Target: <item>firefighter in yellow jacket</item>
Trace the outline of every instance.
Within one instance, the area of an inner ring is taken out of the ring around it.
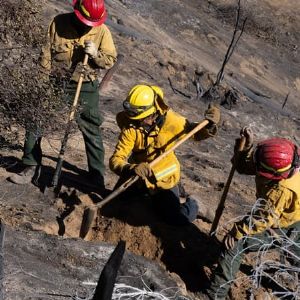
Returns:
[[[104,149],[99,128],[102,122],[102,118],[99,111],[99,93],[97,76],[100,69],[106,69],[112,67],[116,60],[117,54],[111,34],[109,30],[104,23],[107,15],[103,0],[73,0],[74,12],[57,15],[50,24],[48,30],[48,34],[41,52],[40,63],[45,73],[56,77],[65,70],[71,74],[71,79],[65,90],[67,98],[71,101],[74,97],[81,71],[80,62],[81,64],[86,53],[89,57],[88,64],[85,70],[85,75],[80,95],[81,111],[77,118],[77,122],[83,135],[86,151],[90,178],[96,184],[100,186],[104,185],[103,175],[104,173]],[[18,184],[26,184],[31,182],[32,178],[39,168],[41,164],[42,154],[41,145],[41,134],[37,128],[27,128],[22,162],[24,166],[23,171],[10,177],[11,181]]]
[[[180,165],[174,152],[169,153],[161,162],[150,168],[148,164],[161,154],[173,146],[176,141],[195,126],[182,116],[170,109],[165,103],[163,99],[163,92],[158,86],[141,85],[137,85],[132,88],[123,104],[124,110],[117,115],[117,122],[121,130],[120,136],[114,152],[110,160],[110,167],[113,172],[120,176],[117,186],[124,182],[129,176],[136,175],[141,176],[141,181],[126,191],[126,198],[131,194],[135,196],[138,189],[142,193],[144,192],[151,196],[158,209],[165,221],[172,224],[186,224],[192,221],[196,218],[198,210],[197,204],[194,199],[188,198],[184,204],[180,204],[179,198],[178,183],[180,179]],[[220,112],[217,107],[211,106],[205,113],[205,118],[210,121],[209,125],[198,132],[195,136],[195,140],[202,140],[215,135],[217,131],[217,125],[220,119]]]
[[[247,127],[242,130],[242,135],[246,136],[246,146],[239,159],[237,166],[237,172],[255,176],[256,182],[256,196],[258,200],[255,204],[254,209],[242,220],[234,224],[232,229],[228,235],[224,238],[225,251],[212,278],[211,287],[206,290],[206,294],[211,299],[225,299],[231,284],[234,279],[240,267],[244,253],[257,251],[265,244],[271,244],[274,239],[283,236],[290,238],[294,241],[285,251],[292,253],[292,264],[299,268],[300,266],[300,192],[299,151],[296,145],[287,139],[281,138],[273,138],[262,141],[254,148],[252,144],[253,140],[253,135],[251,130]]]

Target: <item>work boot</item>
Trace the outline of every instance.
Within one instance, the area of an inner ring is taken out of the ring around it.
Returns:
[[[35,178],[36,173],[39,169],[39,167],[37,166],[26,166],[22,172],[14,174],[8,178],[10,181],[16,184],[23,185],[31,183],[31,182],[34,176]]]
[[[99,173],[90,172],[88,175],[89,183],[94,186],[100,189],[104,189],[105,187],[104,181],[104,177]]]
[[[200,199],[195,195],[192,194],[187,197],[187,201],[189,198],[190,200],[192,199],[197,202],[198,207],[198,211],[197,218],[200,218],[207,222],[212,223],[214,219],[214,216],[215,212],[213,208],[209,206],[208,202],[206,205],[201,199]]]

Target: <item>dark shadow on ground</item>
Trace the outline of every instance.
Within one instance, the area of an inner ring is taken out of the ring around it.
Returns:
[[[64,160],[63,164],[63,168],[66,170],[70,171],[79,175],[86,176],[88,172],[85,170],[81,169],[65,160]],[[53,161],[56,162],[57,162],[57,157],[55,157],[48,155],[43,155],[43,157]]]
[[[110,191],[91,183],[91,179],[88,172],[64,160],[63,165],[63,170],[61,174],[58,186],[58,192],[62,186],[69,189],[73,188],[80,192],[85,193],[94,193],[98,194],[101,198],[105,197]],[[42,176],[39,181],[41,187],[42,186],[47,187],[51,186],[51,182],[55,171],[52,167],[43,166]],[[57,161],[57,158],[50,156],[43,156],[54,161]]]
[[[10,141],[4,136],[0,134],[0,150],[4,149],[9,150],[22,150],[23,148],[24,147],[20,144],[15,144]]]
[[[66,189],[75,189],[80,192],[85,193],[97,193],[101,197],[107,196],[108,191],[95,185],[91,184],[86,170],[81,169],[74,165],[64,160],[63,165],[63,169],[55,192],[57,196],[61,190],[62,186]],[[55,169],[50,166],[46,166],[42,165],[41,174],[37,180],[33,181],[33,184],[37,186],[44,193],[51,185],[52,180]],[[10,156],[0,156],[0,167],[5,168],[7,172],[14,173],[18,173],[24,169],[24,165],[22,165],[22,161],[16,157]],[[56,162],[57,158],[50,156],[43,156]]]
[[[126,199],[119,197],[114,199],[109,203],[104,206],[101,210],[101,215],[110,218],[115,218],[133,226],[149,226],[153,235],[160,239],[162,245],[163,251],[161,259],[169,271],[178,274],[185,283],[188,290],[192,292],[200,291],[208,285],[208,278],[204,270],[204,266],[210,266],[215,263],[220,254],[221,248],[219,242],[203,233],[193,223],[183,226],[175,226],[164,223],[155,212],[150,198],[146,198],[141,196],[136,198]]]
[[[7,172],[16,173],[20,171],[21,169],[21,160],[13,156],[4,156],[0,155],[0,167],[5,168]]]
[[[63,202],[65,206],[64,210],[56,218],[59,228],[58,235],[63,236],[65,232],[65,228],[64,219],[75,210],[76,206],[81,204],[79,197],[80,193],[84,193],[91,194],[91,199],[97,202],[107,195],[110,191],[98,187],[89,183],[88,172],[77,167],[65,161],[63,164],[63,170],[56,188],[52,187],[51,184],[54,172],[54,168],[49,166],[42,166],[42,170],[38,179],[32,181],[32,184],[36,186],[41,192],[41,196],[45,197],[50,205],[53,205],[59,197]],[[11,156],[0,156],[0,167],[4,168],[11,173],[18,173],[24,169],[24,165],[22,165],[22,161],[15,157]],[[56,161],[56,158],[48,156],[44,156],[55,161]],[[26,185],[29,189],[30,185]],[[6,179],[10,182],[9,178]],[[26,189],[26,186],[22,187]]]
[[[75,190],[74,190],[70,193],[72,194],[69,194],[65,192],[60,194],[60,197],[65,205],[65,209],[63,211],[56,219],[59,227],[58,234],[58,235],[63,236],[65,233],[65,228],[64,219],[68,216],[75,210],[76,206],[81,204],[81,202],[77,195]]]

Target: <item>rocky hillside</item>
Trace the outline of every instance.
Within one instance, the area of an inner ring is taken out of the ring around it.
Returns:
[[[200,143],[189,141],[176,151],[182,167],[183,202],[185,194],[195,194],[214,209],[218,203],[231,166],[230,161],[233,151],[234,141],[245,124],[254,130],[256,141],[271,136],[289,137],[300,145],[299,125],[300,66],[300,29],[299,0],[255,0],[241,1],[239,33],[246,18],[244,31],[224,69],[224,79],[209,99],[200,96],[212,86],[221,67],[235,28],[237,12],[237,1],[231,0],[154,0],[150,1],[118,0],[105,0],[109,15],[106,23],[111,30],[119,53],[124,55],[124,59],[108,86],[100,96],[101,110],[105,119],[102,129],[106,153],[106,165],[117,141],[119,130],[115,121],[115,114],[122,109],[122,102],[132,85],[146,83],[158,85],[164,90],[166,100],[172,108],[193,122],[201,120],[210,100],[221,105],[222,119],[217,137]],[[128,251],[147,258],[164,268],[165,274],[177,282],[183,294],[192,299],[197,299],[197,293],[207,282],[220,250],[220,244],[207,236],[211,225],[204,220],[198,219],[190,226],[178,229],[161,223],[152,212],[149,203],[129,200],[130,206],[114,201],[101,210],[86,242],[78,241],[80,247],[88,248],[90,244],[107,242],[115,244],[123,238]],[[92,199],[81,195],[89,191],[77,183],[85,175],[86,165],[84,146],[80,132],[74,129],[71,136],[64,167],[62,192],[56,201],[50,200],[42,194],[40,186],[15,187],[5,179],[17,169],[17,163],[22,155],[21,146],[24,139],[24,130],[17,118],[13,117],[1,126],[0,175],[1,180],[0,218],[13,231],[23,231],[31,238],[32,231],[42,231],[50,235],[48,239],[77,238],[84,206],[92,204]],[[38,56],[41,35],[53,16],[72,9],[68,1],[49,0],[36,2],[36,10],[15,22],[24,22],[24,29],[14,25],[14,30],[21,35],[10,34],[11,23],[2,20],[5,31],[0,31],[0,57],[2,65],[10,69],[15,61],[22,56],[23,50],[20,45],[34,57]],[[225,210],[217,237],[220,241],[234,218],[243,215],[255,201],[254,179],[236,174],[230,189]],[[52,175],[63,132],[52,130],[43,140],[43,176],[40,183],[46,183]],[[250,280],[236,282],[232,289],[230,299],[246,299],[252,291]],[[112,189],[118,178],[107,169],[105,180],[108,189]],[[238,277],[249,275],[249,267],[254,263],[250,255]],[[17,6],[23,12],[18,0],[5,0],[5,5],[0,9],[4,15],[5,8]],[[24,35],[31,27],[39,39]],[[29,22],[39,24],[40,28],[30,26]],[[9,281],[5,281],[6,288],[10,290]],[[45,236],[40,237],[40,232],[38,238],[44,243]],[[3,79],[7,75],[1,67]],[[80,259],[75,252],[73,260]],[[62,120],[66,111],[61,109]],[[4,90],[4,80],[0,92]]]

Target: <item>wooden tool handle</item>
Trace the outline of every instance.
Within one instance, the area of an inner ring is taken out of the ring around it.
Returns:
[[[78,82],[74,98],[71,110],[68,121],[70,122],[71,121],[75,118],[74,117],[78,103],[80,93],[84,77],[84,72],[81,72]],[[88,60],[88,54],[85,54],[82,67],[83,66],[84,68],[87,64]]]
[[[209,122],[208,120],[205,120],[200,123],[192,130],[188,133],[182,138],[178,141],[169,149],[155,159],[150,163],[149,164],[151,168],[153,166],[163,159],[169,154],[173,151],[197,132],[206,126]],[[115,190],[107,197],[97,204],[95,206],[99,208],[103,206],[103,205],[107,203],[125,190],[139,179],[139,176],[135,176],[130,178]]]
[[[216,211],[215,217],[212,224],[210,231],[210,235],[214,234],[217,228],[224,209],[225,207],[225,202],[233,176],[235,171],[239,156],[241,151],[243,151],[245,145],[246,139],[244,136],[242,136],[236,153],[235,153],[232,166],[226,183],[220,200]]]

